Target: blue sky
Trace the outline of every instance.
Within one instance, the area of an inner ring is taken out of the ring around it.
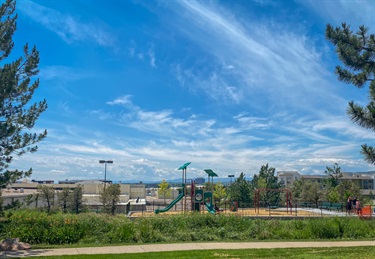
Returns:
[[[36,1],[17,0],[17,11],[19,15],[13,56],[21,55],[23,44],[36,45],[40,53],[40,87],[34,96],[36,101],[46,98],[49,108],[39,119],[35,131],[48,130],[48,137],[38,145],[40,151],[16,159],[12,166],[21,169],[34,168],[33,179],[104,179],[104,165],[97,162],[101,159],[114,160],[107,168],[107,179],[127,181],[131,180],[156,181],[181,177],[181,171],[175,170],[189,160],[188,178],[205,176],[203,169],[210,168],[222,177],[243,172],[249,177],[258,172],[260,167],[267,163],[278,170],[296,170],[305,174],[322,174],[326,167],[338,163],[344,171],[367,171],[375,169],[363,160],[360,154],[360,145],[366,143],[375,145],[375,134],[352,123],[346,115],[347,103],[352,100],[360,104],[367,104],[368,88],[360,89],[338,82],[334,74],[334,67],[339,64],[332,45],[324,39],[324,31],[327,23],[338,26],[343,22],[350,24],[355,31],[363,23],[374,33],[375,25],[375,2],[370,0],[321,1],[315,0],[278,1],[258,0],[238,1],[160,1],[82,0]]]

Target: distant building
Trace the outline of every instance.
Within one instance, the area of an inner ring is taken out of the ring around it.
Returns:
[[[59,179],[58,184],[75,184],[83,180],[71,180],[65,179],[67,180],[60,180]]]
[[[352,173],[344,172],[342,173],[343,177],[339,179],[339,182],[346,181],[351,181],[359,186],[361,191],[362,195],[370,195],[371,192],[375,193],[375,171],[368,172]],[[303,175],[296,171],[278,171],[277,174],[278,179],[281,184],[287,188],[291,187],[295,181],[300,179],[305,180],[316,181],[314,182],[322,183],[323,180],[328,178],[328,175]]]
[[[33,180],[35,179],[32,180],[30,181],[36,183],[41,184],[54,184],[54,180]]]
[[[277,176],[280,183],[286,187],[288,187],[292,186],[294,181],[298,180],[301,177],[298,171],[279,171],[278,173],[277,171]]]
[[[205,183],[205,179],[202,177],[197,178],[195,179],[195,183],[198,185],[203,185]]]
[[[100,209],[102,205],[100,201],[100,192],[104,186],[104,181],[100,180],[67,180],[59,181],[59,184],[54,184],[54,181],[50,180],[36,181],[35,180],[30,182],[24,181],[8,185],[6,189],[3,189],[3,195],[4,205],[10,204],[16,200],[17,200],[25,204],[25,200],[27,196],[38,192],[38,187],[42,185],[53,187],[56,191],[56,195],[55,199],[57,199],[57,193],[65,188],[73,189],[79,185],[83,185],[83,196],[84,204],[96,211]],[[144,184],[120,184],[120,188],[121,192],[120,197],[120,201],[117,206],[118,212],[127,212],[130,210],[134,211],[139,210],[144,210],[146,205],[146,190]],[[33,202],[28,207],[42,207],[46,205],[41,202],[37,203]],[[111,181],[106,181],[107,186],[113,183]]]

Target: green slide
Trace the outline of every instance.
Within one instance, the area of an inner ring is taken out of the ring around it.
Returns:
[[[184,197],[184,192],[181,192],[178,197],[174,200],[166,207],[162,209],[157,209],[153,212],[156,214],[157,214],[161,212],[165,212],[169,210],[178,202]]]
[[[208,203],[206,203],[205,206],[207,211],[211,213],[212,214],[216,214],[216,211],[213,205],[214,204]]]

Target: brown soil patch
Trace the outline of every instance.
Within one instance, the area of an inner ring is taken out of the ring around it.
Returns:
[[[224,214],[242,216],[265,217],[315,217],[320,216],[322,214],[307,210],[298,210],[297,212],[293,209],[292,213],[285,210],[287,209],[270,209],[272,210],[264,209],[259,209],[259,212],[255,212],[255,209],[239,209],[236,213],[228,210],[226,211],[220,212],[220,214]],[[167,216],[179,214],[185,213],[183,211],[177,211],[173,210],[169,211],[155,215],[154,211],[134,212],[131,215],[131,217],[142,217]],[[205,211],[201,211],[200,214],[206,214],[210,212]],[[197,213],[195,212],[187,211],[186,213]]]

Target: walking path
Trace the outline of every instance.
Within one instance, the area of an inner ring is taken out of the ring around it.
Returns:
[[[317,247],[344,247],[367,246],[375,246],[375,241],[344,241],[328,242],[324,241],[310,242],[241,242],[237,243],[225,242],[203,243],[190,243],[168,244],[156,244],[140,245],[118,246],[97,247],[75,248],[49,249],[34,249],[21,251],[7,252],[0,252],[0,258],[13,258],[24,257],[47,256],[75,255],[84,254],[115,254],[138,253],[170,251],[197,250],[209,250],[232,249],[256,249],[279,248],[301,248],[308,247],[312,248]]]

